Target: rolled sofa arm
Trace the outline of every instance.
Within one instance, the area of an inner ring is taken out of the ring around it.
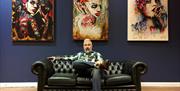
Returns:
[[[146,73],[148,68],[147,64],[141,61],[135,60],[126,60],[123,64],[123,68],[122,72],[126,74],[133,75],[137,74],[142,75]]]
[[[146,63],[143,62],[138,60],[127,60],[127,61],[123,63],[123,70],[122,71],[123,73],[131,75],[132,79],[132,81],[136,86],[137,91],[141,91],[141,77],[140,79],[141,75],[142,75],[146,73],[148,68]]]
[[[32,68],[31,69],[32,73],[38,76],[38,82],[42,82],[43,84],[47,83],[43,81],[47,81],[48,77],[52,76],[55,72],[53,68],[53,66],[52,62],[47,59],[43,59],[43,60],[36,61],[32,64]]]
[[[31,70],[33,74],[34,73],[36,75],[40,75],[40,73],[46,68],[45,64],[46,65],[44,62],[40,61],[37,61],[33,63],[32,66]]]
[[[140,74],[140,75],[144,75],[147,71],[148,67],[147,69],[147,64],[146,64],[143,62],[138,61],[133,64],[132,69],[136,69]]]

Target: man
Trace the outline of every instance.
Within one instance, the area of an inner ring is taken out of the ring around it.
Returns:
[[[93,91],[101,91],[101,79],[103,76],[103,70],[99,68],[99,65],[103,64],[103,59],[101,54],[92,50],[93,46],[92,41],[89,39],[85,39],[83,43],[83,47],[84,51],[82,52],[77,53],[77,55],[68,57],[64,57],[63,59],[70,59],[74,61],[73,64],[73,66],[78,74],[78,76],[82,76],[89,77],[88,74],[91,74],[93,87]],[[84,74],[85,73],[87,74]]]

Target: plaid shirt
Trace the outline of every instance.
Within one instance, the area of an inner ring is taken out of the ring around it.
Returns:
[[[89,62],[87,61],[94,62],[101,60],[103,61],[102,55],[100,53],[93,51],[89,53],[81,52],[77,53],[76,55],[66,56],[65,55],[64,59],[69,59],[74,61],[78,60],[76,61],[82,61]]]

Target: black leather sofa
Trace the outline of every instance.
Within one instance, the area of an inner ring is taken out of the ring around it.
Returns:
[[[72,66],[72,61],[70,60],[62,60],[57,56],[52,59],[50,59],[48,58],[37,61],[32,64],[32,73],[33,73],[37,76],[38,82],[38,88],[37,86],[38,91],[91,91],[92,87],[91,80],[90,78],[80,77],[76,74],[75,75],[75,71]],[[101,86],[103,91],[141,91],[141,75],[143,75],[147,70],[147,66],[144,62],[137,60],[110,60],[111,63],[107,71],[106,70],[107,77],[104,79],[102,79],[102,86]]]

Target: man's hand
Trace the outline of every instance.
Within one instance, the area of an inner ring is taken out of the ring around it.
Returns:
[[[110,66],[110,62],[109,61],[105,61],[101,60],[100,61],[96,61],[95,63],[95,67],[99,68],[100,69],[106,69],[107,71],[109,64]]]
[[[99,68],[102,63],[103,65],[103,60],[100,60],[95,62],[95,67]]]
[[[96,60],[95,64],[98,65],[102,64],[104,62],[101,60],[97,61]]]

